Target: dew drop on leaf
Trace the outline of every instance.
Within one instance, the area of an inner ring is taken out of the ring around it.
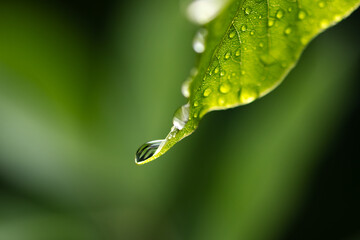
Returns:
[[[233,31],[229,33],[229,38],[234,38],[236,34],[235,31]]]
[[[300,10],[298,14],[298,19],[301,20],[305,19],[306,15],[306,12],[302,10]]]
[[[320,27],[324,29],[328,27],[329,26],[329,22],[325,19],[323,19],[322,21],[321,19],[320,26]]]
[[[242,32],[243,30],[243,32],[247,30],[247,26],[246,25],[242,25],[241,30]]]
[[[270,19],[268,21],[268,26],[271,27],[274,25],[274,20]]]
[[[287,27],[287,29],[286,27],[284,31],[285,35],[288,35],[292,33],[292,28],[291,27]]]
[[[247,104],[254,101],[258,96],[258,94],[256,90],[252,87],[243,87],[240,92],[240,102],[244,104]]]
[[[318,3],[318,5],[320,8],[324,8],[325,6],[325,2],[321,1]]]
[[[281,9],[279,9],[276,14],[276,18],[279,19],[283,18],[284,14],[284,11]]]
[[[203,96],[206,97],[207,97],[211,94],[212,90],[209,88],[208,88],[204,90]]]
[[[245,10],[245,14],[248,15],[251,13],[252,9],[250,7],[246,7]]]
[[[218,104],[221,105],[223,105],[225,103],[225,99],[221,97],[218,99]]]
[[[231,54],[230,50],[229,52],[228,50],[224,56],[224,59],[227,60],[230,58]]]
[[[231,87],[228,83],[224,83],[222,84],[221,84],[219,89],[221,93],[225,94],[229,92],[231,88]]]
[[[270,55],[269,54],[265,54],[261,56],[260,55],[260,59],[262,63],[266,66],[268,66],[274,64],[276,61],[276,59]]]

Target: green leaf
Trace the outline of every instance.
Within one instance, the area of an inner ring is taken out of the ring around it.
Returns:
[[[205,114],[214,110],[222,110],[247,104],[265,95],[278,86],[289,72],[295,65],[307,44],[320,33],[349,15],[359,6],[360,0],[329,0],[325,1],[303,0],[292,1],[284,0],[273,1],[267,0],[234,0],[227,3],[227,4],[216,18],[205,26],[196,36],[195,43],[199,45],[193,48],[198,52],[202,52],[204,47],[205,51],[200,55],[197,68],[192,75],[192,79],[183,86],[190,102],[177,110],[174,117],[174,125],[166,139],[145,144],[138,149],[135,163],[142,164],[152,161],[166,152],[176,143],[193,132]]]

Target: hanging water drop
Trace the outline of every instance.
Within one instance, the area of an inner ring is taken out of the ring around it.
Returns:
[[[161,140],[156,140],[148,142],[139,147],[139,148],[136,153],[135,158],[135,162],[136,164],[140,164],[144,162],[146,160],[150,158],[160,151],[161,147],[160,146],[166,141],[163,139]]]
[[[243,30],[243,32],[247,30],[247,26],[246,25],[242,25],[241,30],[242,32]]]

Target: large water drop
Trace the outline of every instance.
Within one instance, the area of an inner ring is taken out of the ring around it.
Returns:
[[[150,158],[156,154],[159,151],[157,150],[162,148],[160,146],[166,141],[163,139],[161,140],[156,140],[148,142],[139,147],[139,148],[136,153],[135,159],[135,163],[138,164],[139,164]]]

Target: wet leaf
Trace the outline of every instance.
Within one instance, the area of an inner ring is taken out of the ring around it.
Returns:
[[[193,132],[205,114],[214,110],[222,110],[250,103],[268,93],[278,86],[295,65],[304,49],[311,40],[320,33],[346,17],[359,6],[360,0],[350,0],[346,1],[340,0],[324,1],[302,0],[295,1],[281,0],[276,1],[264,0],[234,0],[229,2],[216,18],[209,23],[197,33],[194,42],[194,50],[200,54],[197,69],[192,71],[191,81],[187,81],[182,90],[184,96],[188,97],[189,103],[177,111],[174,118],[174,125],[166,139],[154,146],[148,144],[139,148],[137,153],[136,164],[142,164],[152,161],[166,152],[176,143]]]

